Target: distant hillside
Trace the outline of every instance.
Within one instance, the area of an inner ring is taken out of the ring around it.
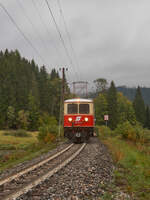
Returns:
[[[133,101],[133,100],[135,96],[136,88],[129,88],[125,86],[118,86],[117,89],[118,91],[123,93],[125,97],[126,96],[129,100]],[[146,105],[150,105],[150,88],[142,87],[141,86],[141,91],[144,101]]]

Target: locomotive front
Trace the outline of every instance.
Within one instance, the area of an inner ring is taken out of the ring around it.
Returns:
[[[94,130],[94,112],[93,101],[88,99],[69,99],[64,102],[64,136],[73,141],[74,142],[84,142],[88,140],[91,135],[92,137]]]

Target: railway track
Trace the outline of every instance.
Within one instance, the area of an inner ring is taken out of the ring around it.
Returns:
[[[5,178],[0,180],[0,199],[5,200],[10,200],[15,199],[27,192],[32,188],[36,186],[42,182],[46,179],[50,177],[70,162],[82,151],[86,144],[82,144],[72,144],[63,150],[48,158],[17,173]]]

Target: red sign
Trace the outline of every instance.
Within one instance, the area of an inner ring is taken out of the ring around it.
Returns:
[[[109,116],[108,115],[104,115],[104,120],[107,121],[109,120]]]

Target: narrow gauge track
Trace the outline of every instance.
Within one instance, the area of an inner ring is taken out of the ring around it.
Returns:
[[[46,179],[50,177],[74,159],[82,150],[85,146],[87,144],[83,143],[85,144],[72,144],[70,145],[65,149],[51,157],[44,160],[37,164],[11,176],[2,180],[0,180],[0,199],[6,200],[10,200],[18,198],[21,195],[29,191],[30,189],[39,184]]]

